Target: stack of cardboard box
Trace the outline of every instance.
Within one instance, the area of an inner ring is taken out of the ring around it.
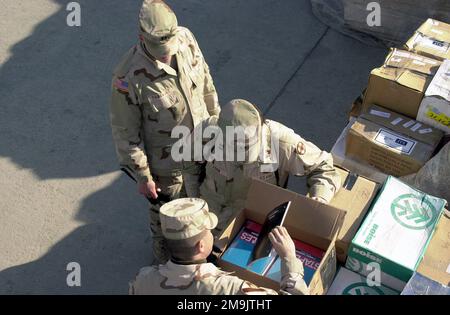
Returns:
[[[387,175],[404,176],[415,173],[432,157],[444,134],[450,135],[450,60],[445,58],[450,58],[450,25],[429,18],[405,44],[404,49],[391,49],[383,65],[373,70],[369,77],[368,86],[363,96],[360,106],[352,109],[352,118],[333,147],[332,152],[336,164],[381,183],[386,179]]]
[[[449,219],[442,215],[446,201],[426,194],[407,185],[395,178],[415,173],[432,157],[445,134],[450,134],[450,59],[450,29],[450,25],[429,19],[417,31],[402,49],[391,49],[382,67],[374,69],[370,74],[368,86],[363,95],[353,106],[350,121],[334,145],[332,152],[335,163],[367,181],[371,180],[383,185],[383,189],[374,200],[367,200],[368,210],[360,211],[361,220],[352,220],[358,233],[350,233],[352,240],[345,246],[339,261],[345,260],[346,269],[341,268],[330,290],[329,294],[384,294],[402,291],[408,282],[405,292],[413,292],[426,281],[444,286],[449,286],[450,261],[448,256],[449,236]],[[373,262],[381,267],[381,286],[378,291],[363,285],[351,292],[345,288],[355,286],[373,271]],[[342,207],[351,215],[353,206]],[[340,242],[339,237],[336,244],[338,253]]]
[[[274,262],[268,273],[259,274],[248,268],[248,250],[258,233],[258,228],[244,237],[239,236],[249,223],[254,227],[264,222],[266,216],[273,208],[286,201],[292,202],[285,224],[291,236],[302,244],[303,251],[298,257],[311,256],[315,262],[306,280],[312,294],[388,294],[399,294],[410,280],[407,290],[424,277],[440,284],[448,285],[450,272],[449,257],[449,219],[442,215],[447,201],[429,195],[409,186],[392,176],[402,176],[417,172],[432,156],[448,127],[450,101],[450,61],[445,60],[444,47],[450,47],[450,25],[445,25],[429,19],[405,46],[408,50],[392,49],[383,66],[372,71],[368,87],[362,100],[358,115],[352,118],[331,151],[343,184],[328,206],[279,187],[253,180],[248,195],[245,209],[237,214],[215,244],[222,254],[217,260],[220,267],[256,284],[279,290],[280,274]],[[369,286],[367,279],[375,266],[379,266],[381,286]],[[246,249],[245,263],[236,263],[237,254],[230,255],[233,251]],[[337,262],[346,266],[340,268],[336,277]],[[422,38],[434,39],[431,44]],[[315,260],[313,252],[320,253]]]

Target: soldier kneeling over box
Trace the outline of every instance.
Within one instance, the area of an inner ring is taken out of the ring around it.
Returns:
[[[203,199],[193,198],[181,198],[165,204],[160,208],[160,216],[162,231],[167,243],[171,258],[165,265],[146,267],[142,268],[134,280],[130,284],[130,294],[139,295],[150,294],[173,295],[246,295],[250,294],[271,295],[278,294],[274,290],[260,287],[223,271],[211,263],[207,263],[206,259],[211,254],[213,245],[213,237],[211,230],[215,228],[218,222],[217,216],[209,211],[207,203]],[[280,285],[280,292],[290,294],[308,294],[308,289],[303,279],[303,266],[301,261],[296,258],[295,246],[286,229],[282,227],[276,227],[269,235],[272,244],[277,253],[281,258],[282,264],[281,268],[282,278]]]

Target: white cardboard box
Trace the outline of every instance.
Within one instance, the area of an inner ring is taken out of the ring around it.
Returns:
[[[372,207],[352,242],[350,246],[346,267],[366,276],[371,271],[366,268],[368,264],[374,262],[379,264],[382,272],[381,279],[382,284],[401,291],[416,269],[433,234],[435,227],[443,212],[446,200],[428,195],[409,186],[394,177],[389,176],[379,194],[373,203]]]
[[[450,60],[445,60],[434,77],[426,91],[424,99],[423,99],[419,108],[417,120],[427,124],[443,131],[447,134],[450,134]]]

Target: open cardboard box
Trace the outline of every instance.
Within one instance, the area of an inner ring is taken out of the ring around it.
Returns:
[[[284,224],[292,238],[299,240],[317,247],[325,251],[325,254],[309,285],[310,293],[317,295],[325,294],[333,281],[336,271],[336,255],[335,242],[345,216],[345,211],[329,206],[287,190],[258,180],[252,180],[247,197],[245,209],[236,214],[222,234],[218,238],[215,245],[223,254],[235,237],[247,219],[263,224],[268,213],[283,202],[292,201],[291,205]],[[217,264],[224,270],[232,272],[237,276],[260,286],[276,290],[280,290],[280,283],[229,263],[219,257]]]
[[[370,207],[380,188],[379,184],[352,172],[336,167],[336,169],[341,178],[342,186],[331,201],[330,205],[346,211],[346,216],[337,238],[336,245],[337,257],[339,262],[345,263],[350,245],[352,240],[356,234],[364,219]]]

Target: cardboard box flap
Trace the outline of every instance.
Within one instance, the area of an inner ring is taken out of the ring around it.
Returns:
[[[338,239],[350,243],[356,232],[372,201],[375,197],[379,190],[380,185],[357,174],[338,168],[336,168],[341,177],[343,185],[331,202],[331,205],[335,206],[340,209],[349,209],[353,211],[347,212],[343,225],[339,234]]]
[[[450,60],[445,60],[440,67],[437,73],[434,77],[426,91],[425,96],[436,96],[441,98],[450,102]]]
[[[336,273],[337,265],[336,254],[336,250],[335,246],[337,235],[334,235],[329,246],[324,255],[322,260],[309,285],[309,289],[313,292],[323,292],[325,295],[333,281],[334,277]]]
[[[440,61],[426,57],[410,52],[403,50],[396,49],[392,49],[390,53],[387,57],[385,61],[384,66],[390,68],[396,68],[401,69],[408,70],[422,74],[429,75],[434,75],[437,71],[441,63]]]
[[[346,212],[331,206],[323,204],[309,198],[276,186],[268,184],[259,180],[253,179],[250,186],[246,203],[246,211],[250,213],[254,219],[260,221],[257,223],[263,223],[267,214],[277,206],[284,202],[288,201],[292,202],[291,207],[286,220],[292,222],[296,222],[295,229],[314,236],[326,237],[330,240],[338,233],[342,225]]]
[[[360,117],[397,132],[420,141],[433,147],[436,147],[439,143],[444,135],[442,131],[423,123],[417,121],[405,116],[376,105],[371,105],[364,110]]]
[[[402,85],[421,92],[425,91],[430,82],[431,82],[432,78],[431,76],[426,76],[423,74],[412,71],[406,71],[400,72],[396,80],[396,82]]]
[[[426,36],[430,37],[439,41],[448,42],[449,44],[450,40],[450,24],[449,24],[435,20],[430,18],[423,25],[422,23],[421,27],[416,31]]]
[[[228,245],[234,238],[241,229],[241,228],[246,220],[244,213],[245,212],[240,212],[239,214],[232,219],[230,223],[227,227],[218,238],[214,242],[214,251],[218,253],[223,253]]]
[[[390,81],[393,81],[401,85],[412,89],[421,92],[425,91],[427,86],[431,82],[432,78],[427,75],[419,73],[414,72],[406,69],[390,67],[383,66],[383,67],[372,70],[371,75],[373,76],[377,76]]]

